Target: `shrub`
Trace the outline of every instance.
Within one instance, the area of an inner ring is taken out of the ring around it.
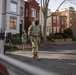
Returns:
[[[8,37],[7,38],[6,43],[12,42],[13,45],[18,44],[22,44],[22,40],[20,36],[18,35],[20,34],[13,34],[13,35],[10,33],[8,33]]]
[[[13,46],[12,48],[14,49],[18,49],[17,46]]]
[[[54,39],[63,39],[63,36],[61,35],[54,35]]]
[[[53,39],[54,35],[55,34],[50,33],[48,37],[47,35],[47,40],[50,41],[55,42],[54,37]],[[42,39],[43,41],[43,36]]]
[[[13,47],[9,44],[11,43],[7,43],[4,45],[4,49],[7,50],[12,48]]]
[[[13,36],[12,36],[11,40],[14,45],[17,44],[22,44],[22,42],[21,38],[20,38]]]
[[[63,33],[56,33],[53,35],[63,35]]]
[[[47,36],[47,40],[50,41],[55,42],[54,37],[53,39],[53,34],[49,34],[49,36]]]
[[[13,34],[14,37],[19,37],[21,36],[17,33],[18,34]]]
[[[72,40],[75,41],[76,41],[76,37],[72,37]]]
[[[12,33],[10,32],[8,33],[7,34],[7,38],[9,38],[9,39],[12,37]]]
[[[71,38],[73,37],[73,33],[71,28],[66,28],[68,29],[65,29],[63,33],[67,35]]]
[[[54,38],[54,34],[50,33],[49,36],[52,38]]]
[[[64,39],[68,38],[70,37],[66,34],[62,34],[62,35]]]

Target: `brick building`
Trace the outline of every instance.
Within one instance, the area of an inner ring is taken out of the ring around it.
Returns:
[[[29,24],[33,23],[35,19],[39,19],[39,8],[40,10],[39,4],[35,1],[37,0],[29,0],[25,2],[25,19],[24,17],[25,21],[24,24],[24,28],[26,31],[27,33],[28,29]]]
[[[69,15],[69,25],[71,28],[75,37],[76,37],[76,12],[73,7],[69,7],[68,13],[69,13],[68,17]]]
[[[70,27],[72,30],[75,37],[76,37],[76,12],[73,7],[68,7],[70,8],[66,10],[61,12],[62,17],[63,16],[66,16],[66,28]]]
[[[55,13],[55,14],[52,15],[52,33],[54,34],[55,33],[59,33],[60,31],[60,16],[59,15]]]
[[[65,16],[60,16],[60,32],[63,33],[63,31],[67,28],[67,24],[66,21],[67,17]]]

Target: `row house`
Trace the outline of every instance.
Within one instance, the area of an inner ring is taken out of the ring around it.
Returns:
[[[52,33],[54,34],[55,33],[59,33],[60,31],[60,16],[56,13],[54,14],[52,14]]]
[[[70,18],[67,19],[69,26],[72,30],[75,37],[76,37],[76,12],[73,7],[69,7],[68,11],[68,15],[66,15]]]
[[[14,34],[16,33],[20,33],[18,32],[23,29],[24,28],[24,6],[25,2],[22,0],[0,0],[0,32],[2,32],[6,31],[7,33],[10,32]],[[22,28],[22,29],[21,29],[21,28]]]
[[[44,32],[43,28],[44,30],[44,18],[41,7],[40,7],[38,2],[35,1],[37,0],[29,0],[25,2],[25,16],[24,21],[25,19],[24,24],[24,28],[26,31],[27,33],[29,24],[32,24],[30,23],[34,24],[35,20],[37,20],[38,18],[39,22],[40,27],[41,25],[42,34],[42,36]],[[46,33],[46,35],[48,35],[52,32],[51,27],[52,29],[51,25],[52,27],[51,22],[51,18],[50,16],[47,20]],[[51,13],[49,8],[48,11],[47,10],[48,13],[48,17]]]
[[[49,33],[54,33],[52,34],[57,33],[63,33],[63,32],[66,28],[71,27],[73,31],[74,36],[76,32],[76,30],[75,32],[76,26],[75,27],[76,22],[75,19],[76,21],[76,12],[73,7],[69,7],[69,9],[61,12],[58,12],[54,14],[52,14],[52,16],[47,19],[46,34],[47,35],[51,34]],[[39,19],[40,25],[41,25],[42,33],[43,35],[44,31],[43,28],[44,30],[44,16],[42,12],[42,8],[38,6],[40,5],[34,0],[30,1],[32,0],[30,0],[26,2],[25,5],[25,29],[27,32],[28,26],[28,22],[31,21],[33,22],[31,23],[33,23],[35,19]],[[49,16],[51,13],[49,9],[47,11]]]
[[[63,16],[66,16],[66,28],[70,27],[72,30],[75,37],[76,37],[76,12],[73,7],[70,7],[66,10],[61,12],[62,17]]]
[[[60,12],[56,12],[58,13],[54,13],[52,16],[52,32],[53,34],[58,33],[63,33],[64,29],[66,29],[67,24],[66,23],[66,16],[64,16],[60,15]]]
[[[37,19],[39,19],[39,26],[40,24],[42,31],[42,35],[44,32],[44,16],[42,12],[42,8],[38,5],[40,4],[35,1],[37,0],[29,0],[25,2],[22,0],[0,0],[0,6],[1,4],[0,11],[0,32],[5,32],[3,31],[14,33],[12,34],[18,33],[24,29],[25,29],[27,33],[28,29],[29,23],[35,23],[33,22]],[[76,35],[76,20],[75,22],[76,18],[76,12],[73,7],[68,7],[70,8],[66,10],[61,12],[58,12],[54,14],[48,18],[47,19],[46,34],[47,35],[49,35],[51,33],[62,33],[64,30],[65,29],[69,27],[73,30],[73,33],[75,37]],[[49,9],[47,10],[48,16],[52,14],[51,13]]]
[[[24,20],[25,20],[24,24],[24,28],[26,31],[27,33],[29,25],[30,24],[32,23],[33,24],[35,20],[39,19],[39,9],[40,11],[39,3],[36,2],[36,0],[29,0],[25,2],[25,16]]]

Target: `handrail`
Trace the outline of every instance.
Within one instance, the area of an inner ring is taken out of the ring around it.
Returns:
[[[33,66],[21,61],[15,59],[2,54],[0,54],[0,59],[1,59],[10,64],[16,67],[21,70],[30,74],[31,75],[56,75],[52,73],[50,72],[46,72],[48,71],[43,70],[40,68]],[[12,61],[13,61],[13,62],[12,63]]]

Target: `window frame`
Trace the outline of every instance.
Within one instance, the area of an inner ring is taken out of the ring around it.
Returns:
[[[10,12],[18,13],[17,12],[17,2],[11,1],[10,4]],[[15,4],[16,6],[15,10],[14,12],[11,8],[11,4]]]
[[[18,29],[17,28],[17,18],[16,17],[12,17],[11,15],[9,22],[10,22],[9,29],[14,30]],[[16,20],[16,24],[15,28],[13,27],[14,28],[10,28],[11,26],[11,21],[10,23],[11,19],[15,19]]]
[[[26,17],[28,17],[28,8],[26,8]]]
[[[20,16],[23,16],[23,12],[24,12],[22,5],[20,8]]]
[[[36,17],[36,9],[35,8],[31,8],[31,17]]]
[[[53,18],[53,23],[56,23],[57,21],[57,17],[55,15]]]
[[[70,27],[72,27],[72,24],[70,24]]]

